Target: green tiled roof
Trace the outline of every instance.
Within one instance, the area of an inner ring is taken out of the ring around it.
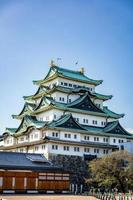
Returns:
[[[103,110],[99,108],[91,102],[96,109],[95,112],[92,110],[89,111],[89,110],[82,109],[82,107],[77,108],[73,106],[80,104],[78,103],[82,103],[87,96],[89,94],[84,94],[84,96],[83,96],[71,103],[65,104],[67,103],[60,103],[55,101],[51,98],[47,97],[43,97],[40,103],[36,109],[34,110],[33,114],[34,114],[45,111],[46,110],[55,108],[58,109],[67,111],[80,113],[84,113],[92,115],[99,116],[109,117],[117,119],[123,117],[123,114],[117,114],[107,109],[107,107],[103,107],[105,108]],[[88,97],[89,99],[89,96]]]
[[[127,138],[132,138],[133,140],[133,134],[131,134],[124,129],[119,123],[118,121],[109,122],[105,127],[98,127],[94,126],[82,125],[75,121],[75,120],[72,115],[73,114],[68,114],[61,116],[58,120],[54,120],[51,122],[42,122],[37,120],[36,117],[26,116],[23,119],[18,129],[12,129],[8,128],[6,132],[6,133],[18,135],[25,133],[30,127],[42,128],[53,129],[69,131],[82,133],[85,134],[89,134],[103,136],[111,136]]]
[[[17,128],[6,128],[5,133],[4,131],[3,135],[7,133],[10,135],[12,135],[16,132]]]
[[[79,71],[75,71],[64,68],[58,67],[59,66],[54,66],[52,67],[51,67],[47,75],[43,80],[33,81],[34,84],[39,85],[43,84],[44,83],[48,80],[52,78],[61,77],[68,79],[75,80],[81,82],[90,83],[88,84],[98,85],[102,83],[104,81],[100,80],[94,80],[89,78],[85,75]],[[72,68],[74,67],[69,67]]]
[[[68,114],[61,117],[61,118],[56,121],[54,121],[48,124],[50,125],[47,126],[52,127],[64,127],[68,128],[75,129],[85,130],[82,125],[75,121],[73,117],[72,118],[72,114]]]
[[[75,120],[72,116],[71,114],[66,114],[68,115],[63,115],[59,120],[51,122],[48,126],[49,127],[53,128],[57,127],[57,128],[61,127],[61,123],[63,125],[63,129],[64,128],[72,130],[72,126],[69,126],[65,127],[64,124],[69,124],[69,120],[73,118],[72,122],[71,122],[74,127],[75,126],[75,129],[75,130],[77,129],[85,133],[85,132],[87,133],[98,134],[103,135],[101,134],[106,135],[106,133],[108,137],[108,133],[110,133],[114,136],[115,135],[116,137],[116,135],[120,137],[121,134],[121,136],[125,136],[129,137],[128,136],[133,138],[133,134],[131,134],[124,129],[120,124],[119,121],[116,121],[108,122],[106,126],[104,127],[98,127],[94,126],[82,125],[75,121]],[[76,127],[74,123],[76,123],[80,126],[78,128],[77,125]]]
[[[104,105],[103,110],[107,115],[113,117],[111,118],[116,118],[117,119],[125,116],[123,115],[125,114],[118,114],[110,110],[109,110],[107,106],[105,106]]]
[[[16,135],[17,133],[17,135],[27,131],[28,128],[31,127],[41,128],[42,127],[47,123],[43,121],[42,123],[42,121],[38,121],[36,118],[36,117],[25,115],[27,116],[24,116],[22,121],[21,122],[19,126],[15,132]]]
[[[21,112],[17,115],[12,115],[13,119],[23,119],[21,118],[27,114],[30,114],[32,111],[33,113],[33,111],[36,107],[36,105],[35,104],[26,102],[24,105],[24,106]]]
[[[70,88],[61,86],[56,86],[56,84],[53,88],[41,89],[42,90],[38,89],[38,93],[37,91],[34,95],[26,96],[23,97],[25,101],[26,100],[31,100],[35,101],[34,100],[41,97],[45,95],[49,95],[53,93],[54,92],[58,91],[64,93],[72,94],[89,92],[89,88],[85,87]],[[105,95],[94,92],[92,92],[94,93],[90,92],[90,97],[103,100],[103,101],[111,99],[114,96],[110,95]],[[43,88],[43,87],[46,88],[45,86],[40,86],[39,89],[40,87]]]

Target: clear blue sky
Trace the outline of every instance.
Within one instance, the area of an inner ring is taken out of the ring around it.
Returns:
[[[99,0],[30,0],[0,0],[0,133],[7,127],[16,127],[20,122],[11,118],[11,114],[18,114],[22,109],[24,102],[22,96],[32,94],[36,91],[37,87],[32,84],[32,80],[40,79],[44,77],[49,69],[48,64],[50,59],[62,58],[61,65],[75,69],[80,68],[81,66],[85,67],[88,76],[95,79],[104,79],[102,86],[97,86],[97,91],[106,94],[113,94],[114,98],[107,102],[109,108],[119,113],[125,113],[126,117],[120,121],[125,128],[133,128],[133,1],[125,0]],[[75,61],[79,61],[79,67],[74,65]]]

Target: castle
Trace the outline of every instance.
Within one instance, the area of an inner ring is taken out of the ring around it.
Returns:
[[[118,149],[120,143],[133,141],[133,135],[126,131],[121,125],[119,121],[120,118],[124,117],[124,114],[118,114],[110,110],[108,107],[104,106],[104,102],[112,98],[112,95],[104,95],[96,92],[96,87],[102,83],[102,80],[95,80],[88,77],[85,73],[84,68],[82,68],[78,71],[59,67],[52,61],[48,72],[43,80],[33,81],[34,84],[38,86],[38,88],[35,94],[28,96],[24,96],[25,103],[21,112],[17,115],[13,115],[12,117],[20,121],[19,127],[15,128],[7,128],[3,134],[4,145],[0,149],[5,151],[35,153],[43,153],[48,159],[52,156],[61,155],[79,156],[83,158],[88,158],[91,156],[100,157]]]

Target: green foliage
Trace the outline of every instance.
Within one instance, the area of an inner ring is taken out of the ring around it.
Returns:
[[[107,189],[117,188],[120,190],[118,191],[124,192],[128,190],[133,188],[133,154],[131,154],[125,151],[117,151],[119,152],[115,152],[110,155],[103,157],[99,159],[96,159],[90,162],[89,165],[90,177],[87,181],[88,184],[91,185],[97,185],[97,187],[103,187]]]

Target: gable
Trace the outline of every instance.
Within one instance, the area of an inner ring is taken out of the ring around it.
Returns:
[[[89,95],[86,95],[86,97],[78,103],[75,102],[75,104],[69,106],[69,107],[83,110],[94,112],[98,112],[105,113],[93,103],[90,98]]]
[[[122,135],[131,135],[118,123],[115,127],[108,131],[106,132],[109,133]]]
[[[57,127],[68,128],[73,129],[77,129],[84,130],[84,128],[79,125],[74,119],[72,116],[68,119],[68,120],[58,125],[57,126]]]

